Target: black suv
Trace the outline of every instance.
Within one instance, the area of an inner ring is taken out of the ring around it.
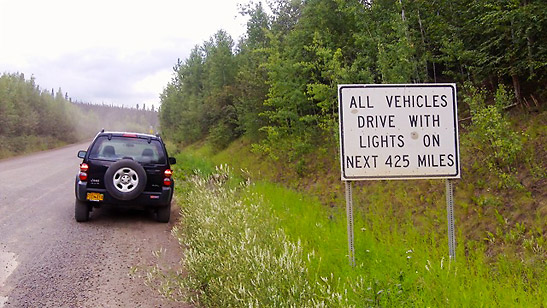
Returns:
[[[174,189],[174,182],[171,177],[172,173],[170,165],[177,163],[174,157],[168,157],[165,146],[159,135],[153,135],[132,133],[106,132],[104,130],[97,134],[86,152],[82,150],[78,152],[78,157],[84,159],[80,166],[80,172],[76,177],[75,192],[76,196],[75,207],[75,219],[79,222],[87,221],[93,207],[99,207],[103,203],[113,204],[117,206],[142,207],[155,208],[157,221],[162,222],[168,222],[170,218],[171,202]]]

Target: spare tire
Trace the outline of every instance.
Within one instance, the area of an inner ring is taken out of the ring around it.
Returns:
[[[143,167],[138,163],[130,159],[123,159],[112,164],[107,170],[104,177],[105,188],[111,196],[119,200],[130,200],[134,199],[142,193],[146,185],[147,179],[146,173]]]

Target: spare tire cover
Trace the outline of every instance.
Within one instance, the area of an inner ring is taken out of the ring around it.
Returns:
[[[104,177],[105,188],[111,196],[119,200],[130,200],[134,199],[141,194],[146,186],[147,178],[144,168],[138,163],[130,159],[123,159],[112,164],[107,170]]]

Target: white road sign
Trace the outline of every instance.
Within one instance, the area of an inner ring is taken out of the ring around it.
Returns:
[[[456,93],[456,84],[418,84],[396,85],[338,85],[340,133],[341,173],[342,180],[420,179],[460,178],[460,170]]]

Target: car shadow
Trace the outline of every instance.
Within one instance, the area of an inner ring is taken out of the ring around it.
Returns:
[[[162,224],[156,221],[156,214],[154,210],[149,208],[144,209],[121,207],[114,205],[103,204],[100,208],[94,208],[90,214],[90,218],[88,223],[94,224],[101,223],[139,223]],[[173,210],[172,208],[171,220],[175,219]]]

